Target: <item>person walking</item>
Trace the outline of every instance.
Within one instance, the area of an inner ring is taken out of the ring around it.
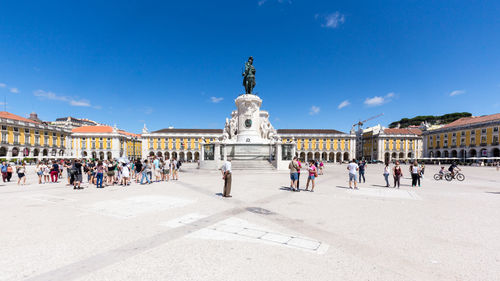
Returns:
[[[352,184],[354,181],[354,189],[358,189],[356,179],[356,175],[359,169],[359,167],[356,163],[356,159],[352,159],[351,163],[348,164],[347,169],[349,172],[349,188],[352,189]]]
[[[122,164],[121,172],[122,176],[122,180],[121,184],[124,186],[130,185],[129,184],[130,170],[126,162]]]
[[[53,161],[52,167],[50,173],[51,181],[54,183],[58,181],[59,171],[59,166],[56,161]]]
[[[141,159],[137,159],[135,162],[135,173],[136,177],[135,179],[136,183],[138,183],[141,176],[143,166],[140,160]]]
[[[44,172],[43,177],[44,175],[44,183],[46,183],[50,182],[50,168],[48,164],[47,163],[43,163],[42,167]]]
[[[232,177],[232,173],[231,160],[229,159],[225,161],[225,162],[221,168],[222,176],[222,178],[224,181],[223,193],[222,196],[228,198],[233,197],[230,195],[231,191]]]
[[[153,169],[154,173],[153,173],[155,177],[155,182],[159,182],[161,178],[161,174],[160,163],[159,159],[155,156],[153,162]]]
[[[359,183],[361,183],[362,179],[364,184],[366,182],[365,177],[366,161],[363,160],[359,165]]]
[[[83,189],[81,186],[82,180],[83,182],[82,165],[79,159],[76,159],[74,162],[72,167],[71,168],[72,172],[71,172],[73,179],[73,183],[74,189]]]
[[[297,172],[297,176],[296,187],[299,191],[300,189],[300,178],[302,165],[300,160],[301,159],[297,158],[297,163],[298,167]]]
[[[401,169],[399,161],[396,161],[395,166],[393,169],[394,185],[395,188],[396,186],[397,185],[398,190],[400,187],[400,179],[403,175],[402,169]]]
[[[389,184],[388,178],[389,178],[390,171],[389,162],[386,162],[385,165],[383,174],[386,182],[386,187],[387,187],[391,186]]]
[[[96,188],[103,188],[103,180],[105,168],[104,169],[103,163],[102,161],[98,161],[96,168],[95,166],[96,180]]]
[[[298,164],[297,163],[297,158],[295,155],[289,164],[290,176],[291,181],[290,188],[291,191],[299,191],[299,187],[298,189],[297,184],[298,175],[297,171],[299,168]]]
[[[178,180],[178,174],[179,162],[175,159],[177,158],[173,158],[172,163],[171,161],[172,171],[172,180]]]
[[[3,182],[6,182],[7,178],[7,170],[8,166],[7,166],[6,162],[2,162],[2,165],[1,163],[0,168],[2,175]]]
[[[311,181],[312,185],[311,190],[310,192],[314,192],[315,182],[315,177],[319,176],[318,175],[318,168],[314,165],[314,161],[312,160],[311,160],[308,167],[308,177],[305,191],[308,191],[309,184]]]
[[[12,177],[13,169],[13,168],[10,164],[7,164],[7,180],[9,183]]]
[[[43,170],[43,164],[42,166],[40,161],[38,161],[36,166],[35,171],[38,177],[39,181],[39,182],[37,183],[42,184]]]
[[[147,183],[150,184],[152,183],[150,179],[151,167],[150,163],[149,165],[147,158],[145,161],[144,159],[144,164],[142,168],[142,177],[140,181],[141,186],[143,183],[144,185],[144,179],[146,179]]]
[[[410,166],[409,170],[411,174],[412,180],[412,187],[417,187],[417,182],[419,187],[420,185],[419,183],[418,184],[419,179],[420,171],[419,166],[417,161],[414,161],[412,165]]]
[[[16,171],[18,176],[18,185],[21,185],[21,182],[23,182],[22,185],[25,185],[26,183],[26,169],[25,164],[26,163],[22,162],[23,163],[16,167]]]
[[[324,165],[323,161],[320,161],[319,166],[319,175],[323,175],[323,171]]]

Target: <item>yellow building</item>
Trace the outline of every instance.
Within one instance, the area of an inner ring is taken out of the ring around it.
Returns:
[[[66,129],[45,124],[45,123],[25,118],[5,111],[1,111],[0,116],[1,133],[0,138],[1,145],[0,148],[0,158],[9,159],[21,159],[25,158],[44,159],[66,158],[71,156],[71,132]]]
[[[422,131],[417,128],[384,128],[379,125],[371,128],[365,129],[362,135],[360,147],[362,147],[362,155],[365,160],[372,161],[379,161],[388,162],[398,160],[403,160],[403,161],[421,158],[423,153],[423,143],[421,135]]]
[[[474,117],[467,117],[461,118],[438,129],[424,131],[423,135],[425,148],[424,152],[427,158],[453,158],[461,160],[495,157],[500,157],[500,149],[499,142],[500,134],[499,130],[500,124],[500,113],[497,114]]]
[[[85,158],[105,160],[105,159],[109,160],[124,157],[131,159],[141,158],[142,154],[142,141],[140,135],[131,133],[109,126],[83,126],[83,127],[72,128],[72,143],[74,154],[77,158]]]

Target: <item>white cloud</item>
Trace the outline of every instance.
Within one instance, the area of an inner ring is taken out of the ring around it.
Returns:
[[[338,105],[338,109],[341,109],[345,107],[350,105],[350,102],[347,100],[346,100],[342,102]]]
[[[293,2],[290,0],[276,0],[276,2],[278,2],[280,4],[286,3],[290,4]],[[261,6],[270,1],[268,0],[259,0],[258,2],[258,6]]]
[[[313,105],[310,110],[309,114],[311,115],[315,115],[319,114],[320,110],[320,107],[316,106]]]
[[[10,92],[13,93],[17,93],[15,94],[19,93],[19,90],[16,88],[10,88]]]
[[[222,101],[224,99],[221,97],[216,97],[212,96],[211,98],[210,96],[210,101],[213,103],[218,103]]]
[[[5,88],[6,86],[6,84],[2,83],[0,83],[0,88]]]
[[[464,90],[455,90],[453,91],[448,95],[450,96],[454,96],[464,94],[467,92]]]
[[[42,90],[37,90],[33,92],[34,96],[44,99],[60,101],[65,102],[72,106],[86,107],[90,107],[91,105],[89,101],[84,99],[79,99],[81,100],[71,97],[58,95],[52,92],[48,91],[49,92]]]
[[[144,113],[148,115],[153,113],[154,111],[152,107],[145,107]]]
[[[337,12],[332,13],[324,16],[321,16],[317,14],[315,16],[316,19],[320,18],[323,22],[321,25],[322,27],[334,29],[339,27],[339,26],[345,22],[345,15],[344,15],[337,11]]]
[[[372,107],[381,105],[387,103],[391,101],[394,96],[395,98],[395,93],[391,92],[383,96],[375,96],[371,98],[366,98],[366,100],[364,102],[365,105]]]

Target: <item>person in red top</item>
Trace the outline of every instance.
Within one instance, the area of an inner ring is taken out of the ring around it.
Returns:
[[[300,159],[297,159],[298,168],[297,171],[297,182],[296,186],[297,190],[300,190],[300,184],[299,186],[300,180],[300,172],[301,168],[302,168]]]
[[[315,182],[315,177],[317,177],[317,169],[315,165],[314,164],[314,160],[310,160],[309,162],[308,169],[308,177],[305,191],[308,191],[308,187],[310,182],[312,183],[311,192],[314,192]]]

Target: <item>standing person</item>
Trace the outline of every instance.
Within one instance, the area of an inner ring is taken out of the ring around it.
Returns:
[[[297,172],[297,176],[296,187],[299,191],[300,189],[300,179],[301,169],[302,167],[300,159],[297,158],[297,163],[298,167]]]
[[[81,184],[83,180],[82,169],[82,165],[78,159],[77,158],[74,162],[72,168],[71,166],[73,182],[74,189],[83,189],[81,186]]]
[[[323,161],[320,161],[319,166],[319,175],[323,175],[323,171],[324,165]]]
[[[6,163],[4,162],[2,162],[2,164],[0,166],[1,171],[2,175],[3,182],[6,182],[7,176],[7,167],[8,167]]]
[[[318,174],[317,171],[318,170],[314,164],[314,162],[315,161],[311,160],[308,167],[308,177],[305,191],[308,191],[308,187],[310,182],[312,182],[312,185],[311,192],[314,192],[315,182],[315,176],[316,178]]]
[[[116,166],[114,162],[110,162],[107,167],[107,183],[108,187],[110,185],[114,186],[114,182],[115,172]]]
[[[50,168],[48,164],[46,163],[45,162],[42,166],[42,167],[44,170],[44,183],[46,183],[50,182]]]
[[[96,178],[96,187],[99,188],[103,188],[103,179],[104,173],[105,167],[104,169],[103,163],[102,161],[98,161],[96,168],[95,166]]]
[[[412,165],[411,165],[409,169],[411,174],[412,180],[412,187],[417,187],[417,182],[419,187],[420,185],[418,182],[419,181],[419,177],[420,171],[419,166],[417,161],[414,161]]]
[[[145,178],[149,185],[150,184],[152,183],[150,179],[151,167],[150,163],[149,165],[147,158],[145,161],[144,159],[144,164],[142,168],[142,179],[141,177],[140,184],[142,185]]]
[[[389,162],[386,162],[385,165],[383,174],[386,182],[386,187],[390,187],[388,179],[390,172]]]
[[[16,171],[18,176],[18,185],[21,185],[21,181],[23,182],[22,185],[25,185],[26,181],[26,169],[25,164],[23,161],[22,164],[16,167]]]
[[[159,159],[155,156],[153,162],[153,167],[155,179],[155,182],[159,182],[161,178],[161,174],[160,163]]]
[[[421,162],[423,163],[420,165],[420,172],[421,170],[420,175],[420,176],[422,179],[425,171],[425,163]]]
[[[291,182],[290,187],[291,191],[299,191],[298,187],[297,186],[298,173],[297,172],[299,168],[298,164],[297,163],[297,157],[295,156],[289,164],[290,176]]]
[[[354,182],[354,189],[358,189],[356,180],[356,176],[358,169],[359,171],[359,167],[356,163],[356,159],[352,159],[351,163],[348,164],[347,169],[349,172],[349,188],[352,189],[352,182]]]
[[[357,182],[361,183],[362,179],[364,184],[366,182],[365,177],[366,161],[363,160],[359,165],[359,181]]]
[[[122,185],[127,187],[129,179],[130,175],[130,170],[127,164],[128,163],[123,163],[122,168]]]
[[[13,167],[9,164],[7,164],[7,180],[9,183],[12,176],[13,171]]]
[[[141,162],[140,159],[137,159],[135,162],[135,173],[136,177],[135,179],[137,184],[139,181],[139,179],[141,175],[142,170],[142,166],[143,167]]]
[[[172,180],[178,180],[178,171],[179,165],[177,160],[175,159],[177,158],[173,158],[173,160],[171,164],[172,166]]]
[[[59,171],[59,166],[56,161],[53,161],[53,162],[50,174],[51,178],[51,180],[53,183],[58,181]]]
[[[231,164],[231,160],[227,159],[221,169],[222,175],[223,181],[224,179],[223,197],[233,197],[229,194],[231,193],[232,173]]]
[[[399,161],[396,161],[395,166],[393,169],[394,185],[395,188],[396,186],[397,185],[398,190],[400,187],[400,179],[403,175],[402,169],[401,169]]]
[[[42,184],[43,170],[43,164],[42,166],[40,161],[36,163],[38,164],[37,165],[35,169],[37,175],[39,179],[39,184]]]

